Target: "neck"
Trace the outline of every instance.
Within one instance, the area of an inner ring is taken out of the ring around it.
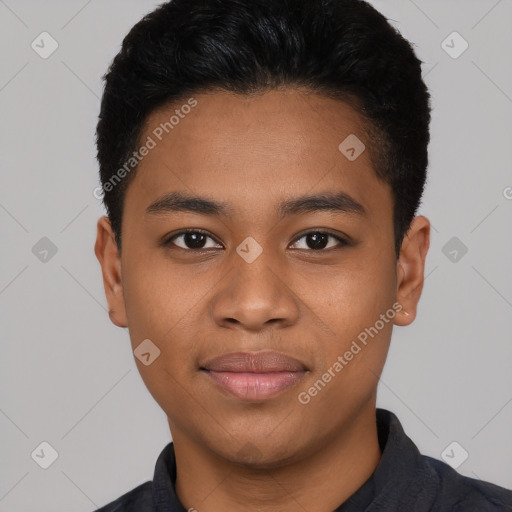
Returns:
[[[187,435],[173,424],[172,431],[176,458],[177,476],[175,485],[177,496],[187,510],[218,512],[229,510],[235,512],[254,510],[260,512],[284,512],[300,510],[310,510],[331,512],[341,505],[366,482],[377,466],[381,456],[376,426],[375,405],[365,414],[361,414],[341,431],[332,432],[331,437],[313,441],[308,449],[308,455],[297,459],[267,466],[241,465],[220,456]]]

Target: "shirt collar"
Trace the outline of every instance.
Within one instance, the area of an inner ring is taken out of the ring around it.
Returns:
[[[430,510],[431,501],[429,497],[435,495],[434,489],[437,481],[430,477],[430,469],[423,459],[417,447],[405,433],[396,415],[389,411],[382,409],[376,410],[378,438],[381,451],[381,458],[374,472],[366,482],[347,500],[334,512],[354,512],[380,510],[405,510],[426,511]],[[421,503],[416,502],[421,495]]]

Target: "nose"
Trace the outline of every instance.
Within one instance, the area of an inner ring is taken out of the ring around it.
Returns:
[[[222,281],[211,303],[211,311],[214,319],[217,324],[224,327],[243,329],[249,331],[261,331],[272,325],[282,327],[290,326],[296,322],[300,313],[300,301],[293,288],[289,273],[284,272],[271,256],[264,251],[256,260],[249,263],[237,255],[233,266],[231,270]]]

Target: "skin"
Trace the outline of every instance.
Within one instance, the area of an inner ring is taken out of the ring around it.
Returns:
[[[251,97],[222,92],[193,95],[199,103],[141,162],[127,191],[122,226],[122,255],[118,252],[108,218],[98,219],[95,252],[100,262],[111,321],[119,327],[128,327],[133,351],[147,337],[162,351],[149,367],[134,358],[146,386],[168,417],[177,459],[176,493],[184,506],[202,511],[332,511],[351,496],[373,473],[381,457],[376,428],[376,391],[389,346],[393,325],[405,326],[414,321],[423,284],[425,260],[429,245],[430,223],[423,215],[415,218],[403,243],[398,261],[394,252],[393,201],[390,187],[375,175],[360,115],[349,104],[296,89],[283,89]],[[277,350],[302,361],[309,369],[299,384],[264,402],[241,401],[220,390],[199,368],[206,360],[226,352]],[[308,390],[365,329],[373,325],[397,301],[403,308],[306,406],[297,400],[299,392]],[[366,215],[320,210],[279,218],[274,210],[286,199],[341,190],[363,205]],[[232,209],[226,216],[186,212],[145,213],[146,208],[165,193],[176,191],[224,202]],[[183,235],[164,246],[159,242],[188,227],[208,231],[201,253]],[[337,148],[349,134],[356,134],[368,149],[351,162]],[[263,251],[256,260],[248,264],[235,250],[248,236],[256,239]],[[147,120],[141,141],[174,112],[176,104],[154,111]],[[319,250],[305,233],[325,232],[352,240],[347,246],[329,236]]]

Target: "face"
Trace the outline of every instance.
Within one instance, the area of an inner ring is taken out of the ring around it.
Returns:
[[[370,159],[370,140],[366,140],[361,117],[346,103],[296,90],[285,90],[249,97],[223,92],[193,95],[197,103],[168,133],[158,131],[180,105],[158,109],[147,120],[141,142],[149,136],[157,143],[140,162],[137,172],[126,193],[122,229],[122,256],[117,251],[107,219],[99,219],[96,252],[101,263],[112,322],[128,327],[133,351],[146,339],[151,354],[161,353],[147,366],[135,358],[145,384],[168,417],[173,438],[187,440],[231,460],[243,461],[257,453],[262,466],[303,458],[374,411],[377,382],[385,361],[393,325],[412,322],[421,290],[424,260],[428,245],[428,220],[416,217],[398,262],[394,251],[393,206],[391,187],[377,178]],[[247,374],[231,384],[238,387],[238,394],[222,386],[203,368],[210,359],[230,353],[276,351],[299,361],[303,371],[266,382],[261,375],[259,394],[254,379],[247,388]],[[351,134],[367,146],[357,158],[338,147]]]

